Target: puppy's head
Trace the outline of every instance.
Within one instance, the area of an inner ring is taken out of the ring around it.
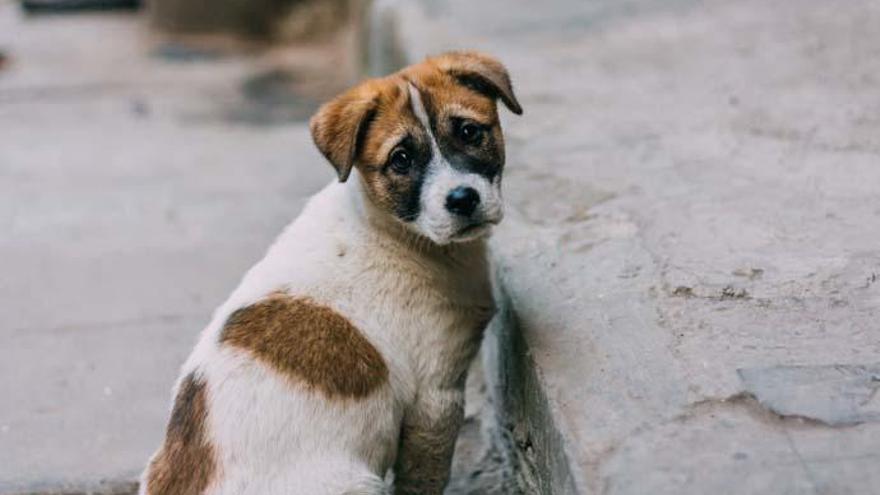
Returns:
[[[504,161],[504,145],[496,104],[499,99],[515,114],[521,114],[507,71],[497,60],[482,54],[463,52],[446,54],[429,59],[384,78],[365,81],[324,105],[311,120],[311,132],[316,145],[337,171],[340,181],[346,181],[353,167],[358,169],[369,199],[382,210],[418,233],[438,244],[473,240],[485,235],[503,216],[500,186]]]

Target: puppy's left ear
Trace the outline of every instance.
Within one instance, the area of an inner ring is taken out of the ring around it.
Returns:
[[[346,182],[357,159],[357,154],[365,136],[368,124],[375,112],[375,95],[359,87],[355,87],[323,105],[310,120],[310,129],[313,140],[320,151],[336,170],[340,182]]]
[[[515,96],[507,69],[496,58],[477,52],[452,52],[436,57],[434,61],[440,69],[452,75],[458,82],[492,98],[499,98],[515,115],[521,115],[523,110]]]

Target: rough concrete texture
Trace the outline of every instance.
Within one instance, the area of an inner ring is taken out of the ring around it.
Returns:
[[[880,434],[877,365],[880,361],[880,193],[880,4],[874,1],[690,0],[577,1],[442,0],[417,2],[378,1],[373,12],[372,69],[379,70],[449,48],[477,48],[496,54],[509,66],[526,115],[505,120],[509,159],[505,176],[510,215],[493,240],[499,277],[509,307],[495,329],[495,381],[500,416],[518,456],[526,491],[538,493],[669,494],[694,493],[863,494],[880,492]]]
[[[828,366],[781,366],[741,369],[739,373],[746,391],[757,399],[764,407],[781,416],[788,417],[798,416],[833,426],[855,425],[868,422],[880,422],[880,402],[874,399],[880,387],[880,366],[862,366],[832,365]]]
[[[509,495],[517,492],[517,482],[509,454],[510,450],[506,444],[496,439],[498,431],[495,410],[496,406],[492,402],[493,397],[484,378],[483,360],[478,358],[474,362],[469,372],[466,393],[465,420],[456,443],[450,482],[445,491],[445,495]]]

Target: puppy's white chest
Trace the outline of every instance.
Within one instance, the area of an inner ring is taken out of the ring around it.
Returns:
[[[408,351],[416,369],[421,370],[424,375],[420,377],[427,383],[431,383],[444,388],[462,386],[466,370],[479,347],[485,326],[494,313],[491,297],[487,298],[480,295],[468,301],[463,301],[458,298],[426,301],[422,307],[414,309],[414,326],[410,335],[401,335],[401,339],[408,342],[410,346]]]
[[[441,266],[411,262],[405,258],[387,259],[367,275],[371,283],[361,284],[353,290],[349,309],[358,321],[363,322],[363,331],[376,344],[392,366],[408,381],[433,384],[444,388],[458,386],[481,341],[483,329],[494,313],[494,307],[487,267],[481,253],[476,254],[463,265]]]

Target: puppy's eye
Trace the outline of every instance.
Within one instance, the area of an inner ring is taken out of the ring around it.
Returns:
[[[478,144],[482,139],[484,130],[481,126],[472,122],[464,121],[457,126],[457,133],[460,140],[467,144]]]
[[[402,174],[408,173],[413,161],[412,155],[404,148],[397,148],[390,154],[389,163],[390,167],[395,173]]]

